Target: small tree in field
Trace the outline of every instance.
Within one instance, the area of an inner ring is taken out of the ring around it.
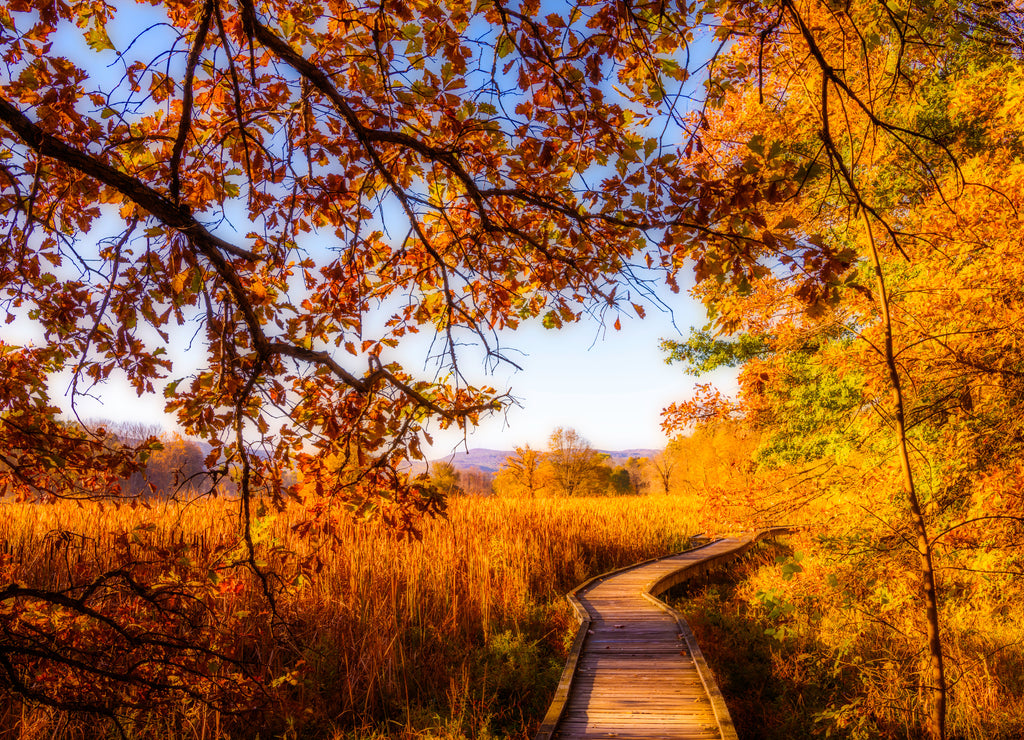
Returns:
[[[672,491],[673,473],[677,465],[677,457],[669,446],[665,451],[658,453],[647,460],[647,473],[651,487],[656,489],[660,493],[667,495]]]
[[[547,475],[543,463],[545,454],[532,449],[528,444],[523,447],[516,447],[514,454],[509,456],[503,463],[495,476],[494,483],[495,490],[506,495],[523,496],[534,498],[542,491],[547,483]]]
[[[635,493],[632,480],[628,469],[622,467],[612,469],[608,477],[608,483],[609,493],[616,495],[621,495]]]
[[[432,463],[429,480],[443,496],[461,495],[465,492],[461,484],[461,476],[452,463],[444,461]]]
[[[549,441],[549,449],[545,459],[545,464],[550,474],[552,489],[556,494],[566,496],[584,495],[604,492],[601,483],[607,483],[606,476],[601,476],[601,470],[604,467],[602,457],[575,429],[559,427],[552,434]]]
[[[629,485],[629,489],[633,494],[638,495],[644,492],[648,489],[648,482],[645,475],[645,465],[647,462],[647,458],[638,458],[632,455],[627,461],[624,468],[628,476]]]

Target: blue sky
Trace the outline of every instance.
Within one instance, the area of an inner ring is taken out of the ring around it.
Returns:
[[[544,448],[552,431],[559,426],[572,427],[599,449],[662,448],[668,440],[660,431],[660,412],[668,403],[685,398],[695,381],[677,365],[667,365],[658,344],[663,337],[678,337],[690,327],[704,325],[704,308],[684,294],[665,294],[661,297],[672,310],[672,315],[649,305],[646,319],[622,317],[622,331],[586,319],[558,330],[546,330],[537,323],[500,337],[513,358],[524,368],[520,371],[505,365],[488,376],[481,363],[473,364],[472,352],[466,353],[463,369],[473,383],[487,383],[501,390],[510,389],[518,404],[485,420],[464,439],[458,431],[436,432],[428,457],[442,457],[458,449],[471,448],[509,449],[527,443],[536,448]],[[75,408],[80,418],[156,423],[173,430],[173,420],[163,415],[162,393],[138,398],[125,384],[115,380],[99,390],[94,398],[79,398]],[[4,341],[39,341],[28,325],[5,326]],[[410,372],[422,371],[423,347],[409,348],[399,356]],[[68,378],[61,376],[54,379],[50,389],[58,402],[67,401]],[[725,390],[734,389],[733,373],[728,371],[709,377]],[[172,372],[176,378],[190,373],[187,356],[176,353],[175,360],[182,363]]]
[[[687,396],[695,381],[677,365],[667,365],[658,344],[662,338],[678,338],[692,326],[701,327],[706,322],[703,306],[684,295],[661,296],[672,309],[673,315],[648,307],[646,319],[622,317],[622,331],[601,327],[594,321],[586,321],[554,331],[532,326],[506,338],[506,344],[522,349],[522,372],[500,371],[489,379],[497,388],[510,388],[521,404],[482,423],[467,439],[468,447],[506,449],[526,443],[536,448],[544,448],[552,431],[559,425],[574,428],[594,446],[601,449],[662,448],[668,440],[660,430],[660,411],[668,404]],[[446,432],[436,437],[432,453],[444,454],[461,445],[461,435]],[[734,372],[725,371],[702,380],[716,381],[725,391],[734,389]]]

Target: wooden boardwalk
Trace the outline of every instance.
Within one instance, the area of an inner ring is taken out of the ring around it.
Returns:
[[[556,695],[537,735],[537,740],[614,738],[618,740],[662,739],[697,740],[735,740],[736,736],[728,710],[687,625],[678,614],[654,596],[747,550],[756,539],[771,532],[719,540],[703,547],[610,573],[585,583],[569,595],[582,623]]]

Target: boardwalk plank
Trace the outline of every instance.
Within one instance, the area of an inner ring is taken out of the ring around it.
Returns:
[[[597,580],[574,595],[589,616],[589,623],[556,727],[538,736],[570,740],[591,740],[613,738],[617,740],[719,740],[736,737],[721,727],[731,728],[731,722],[718,697],[718,711],[727,715],[721,723],[684,636],[685,625],[678,623],[675,617],[643,595],[657,580],[672,577],[679,569],[715,560],[745,547],[750,539],[722,540],[700,549],[644,564]]]

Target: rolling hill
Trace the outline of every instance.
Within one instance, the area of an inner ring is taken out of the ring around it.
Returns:
[[[457,451],[451,455],[430,460],[430,463],[442,461],[450,462],[458,470],[476,469],[486,472],[495,473],[507,457],[514,454],[514,450],[500,450],[481,448],[474,448],[467,451]],[[612,464],[621,465],[630,457],[647,457],[659,453],[661,450],[636,448],[623,450],[597,450],[609,456]]]

